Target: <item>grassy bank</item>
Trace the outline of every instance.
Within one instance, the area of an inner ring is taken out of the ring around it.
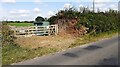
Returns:
[[[8,23],[8,25],[15,26],[33,26],[33,24],[31,23]]]
[[[55,48],[45,48],[47,47],[43,48],[31,49],[26,48],[22,48],[18,46],[10,45],[7,46],[2,49],[2,64],[5,65],[6,65],[18,62],[29,59],[36,57],[42,56],[50,53],[56,52],[58,50]]]
[[[92,36],[94,35],[87,34],[80,38],[76,39],[76,41],[68,47],[71,48],[77,46],[83,45],[89,43],[98,41],[103,39],[110,38],[111,38],[111,37],[116,35],[117,37],[118,33],[119,32],[113,31],[109,31],[111,32],[105,32]]]
[[[5,65],[6,65],[22,61],[36,57],[38,57],[52,53],[59,51],[61,51],[59,47],[52,47],[54,48],[50,47],[40,47],[33,49],[21,47],[17,45],[8,45],[4,47],[3,46],[2,52],[3,50],[2,55],[3,58],[2,59],[2,64]],[[68,46],[65,46],[69,48],[63,48],[66,49],[82,45],[88,43],[97,41],[105,38],[109,38],[113,36],[117,35],[117,32],[106,32],[108,33],[104,32],[106,33],[102,33],[95,36],[89,35],[91,34],[86,34],[86,35],[80,38],[78,38],[73,42],[75,43],[73,43]]]

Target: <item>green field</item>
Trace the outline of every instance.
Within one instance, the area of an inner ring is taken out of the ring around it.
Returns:
[[[33,23],[8,23],[8,25],[15,26],[33,26]]]

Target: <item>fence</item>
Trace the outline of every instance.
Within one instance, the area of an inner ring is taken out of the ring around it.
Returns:
[[[11,27],[11,30],[15,31],[14,32],[15,37],[16,36],[23,35],[57,35],[58,33],[58,25],[57,24],[55,25],[41,26],[36,26],[22,27]]]

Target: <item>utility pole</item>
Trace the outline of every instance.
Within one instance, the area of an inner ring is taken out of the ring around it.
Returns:
[[[95,11],[95,1],[93,0],[93,14]]]

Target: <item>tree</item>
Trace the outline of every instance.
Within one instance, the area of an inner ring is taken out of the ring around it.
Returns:
[[[36,19],[35,17],[35,21],[39,22],[44,21],[46,20],[42,17],[40,16],[39,15]]]
[[[51,24],[55,24],[55,21],[59,18],[57,16],[54,16],[50,17],[47,21],[51,22],[49,23]]]

